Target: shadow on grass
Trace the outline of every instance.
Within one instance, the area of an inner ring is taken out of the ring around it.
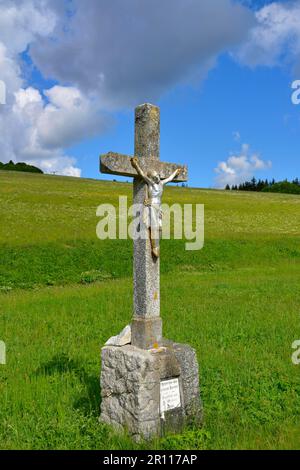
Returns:
[[[74,408],[81,411],[85,415],[89,415],[99,416],[100,413],[101,393],[99,378],[92,375],[87,372],[79,361],[71,358],[65,353],[57,354],[49,361],[43,364],[36,370],[35,375],[50,376],[57,373],[60,374],[73,373],[85,387],[85,393],[77,398],[73,404]]]

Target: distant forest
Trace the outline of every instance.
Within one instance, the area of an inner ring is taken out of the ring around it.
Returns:
[[[225,189],[235,191],[245,191],[266,192],[283,193],[296,194],[300,194],[300,182],[298,178],[295,179],[291,182],[287,180],[277,182],[273,179],[272,181],[264,180],[257,180],[253,177],[252,180],[246,182],[239,185],[235,185],[231,186],[227,185]]]
[[[17,171],[35,173],[43,174],[43,171],[35,166],[29,165],[23,162],[16,163],[16,165],[12,160],[5,164],[1,162],[0,163],[0,170],[13,171]]]

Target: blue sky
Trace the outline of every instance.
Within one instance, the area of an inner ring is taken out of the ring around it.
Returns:
[[[189,167],[189,184],[193,186],[214,187],[216,175],[214,171],[220,161],[225,160],[232,154],[239,154],[243,143],[247,143],[253,153],[258,153],[263,160],[272,160],[272,168],[254,172],[256,177],[282,179],[287,178],[291,179],[300,174],[300,108],[291,103],[291,76],[285,69],[261,67],[252,70],[235,62],[227,54],[219,59],[217,67],[212,70],[206,80],[198,87],[179,87],[157,102],[161,109],[161,160],[182,163],[187,162]],[[133,154],[134,113],[130,110],[116,115],[116,126],[106,135],[73,147],[70,152],[75,155],[81,163],[82,176],[98,179],[98,154],[110,151]],[[237,131],[240,135],[239,139],[234,135]],[[102,175],[103,180],[111,176]]]
[[[291,103],[292,81],[300,78],[300,0],[273,1],[189,0],[183,4],[181,0],[144,2],[135,0],[116,0],[112,3],[105,0],[43,0],[43,9],[37,0],[2,0],[0,7],[0,79],[7,84],[7,106],[0,106],[0,123],[3,131],[0,137],[1,160],[27,161],[41,167],[45,172],[92,178],[111,179],[106,175],[99,175],[99,154],[111,151],[133,154],[134,136],[134,106],[144,102],[151,102],[161,107],[161,160],[189,164],[189,186],[224,187],[226,183],[236,184],[252,177],[281,180],[300,177],[299,152],[300,107]],[[71,16],[67,6],[73,8]]]

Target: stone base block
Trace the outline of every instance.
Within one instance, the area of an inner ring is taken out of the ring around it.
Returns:
[[[198,368],[195,351],[187,345],[173,343],[168,341],[161,348],[150,350],[143,350],[131,345],[119,347],[115,346],[105,346],[102,350],[101,393],[102,397],[101,410],[101,421],[113,426],[116,430],[129,432],[137,441],[141,438],[148,439],[171,432],[181,432],[185,424],[192,421],[201,424],[202,420],[202,406],[200,398]]]

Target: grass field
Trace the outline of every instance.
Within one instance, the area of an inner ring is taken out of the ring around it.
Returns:
[[[300,449],[300,367],[291,363],[292,342],[300,337],[300,197],[289,195],[227,192],[171,187],[166,190],[164,202],[205,203],[205,245],[202,251],[190,252],[184,250],[184,241],[162,241],[161,305],[165,336],[179,342],[189,343],[196,349],[200,366],[201,386],[205,410],[205,423],[202,429],[189,428],[180,436],[171,436],[151,443],[133,444],[129,437],[114,434],[109,428],[98,423],[100,401],[99,396],[100,348],[111,334],[116,334],[130,321],[132,308],[132,241],[101,241],[96,238],[96,209],[99,204],[110,202],[117,204],[119,195],[131,195],[132,186],[128,184],[30,174],[0,172],[0,338],[7,344],[7,365],[0,365],[0,448],[5,449],[127,449],[139,448],[172,449]]]

